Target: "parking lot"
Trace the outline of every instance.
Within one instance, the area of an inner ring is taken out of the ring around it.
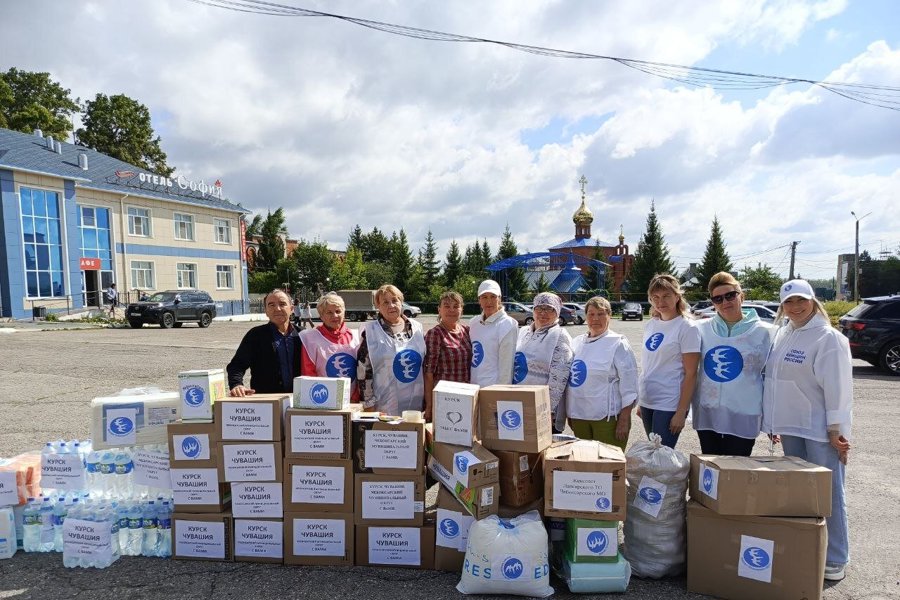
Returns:
[[[206,330],[190,323],[179,329],[163,330],[158,327],[43,331],[26,327],[0,337],[0,457],[40,448],[47,440],[89,437],[89,402],[94,397],[114,394],[122,389],[146,386],[175,390],[179,370],[225,367],[245,331],[259,323],[215,322]],[[17,554],[13,559],[0,561],[0,598],[221,598],[331,597],[457,598],[458,575],[438,572],[372,568],[286,567],[245,563],[212,563],[125,557],[104,571],[64,569],[60,554]],[[897,463],[900,423],[900,378],[887,377],[866,363],[854,361],[854,436],[848,471],[848,488],[851,536],[851,565],[843,582],[826,587],[825,599],[865,599],[900,598],[900,488]],[[658,581],[632,580],[627,598],[702,598],[686,592],[684,577]],[[615,322],[611,328],[627,336],[639,357],[644,322]],[[699,452],[696,434],[686,429],[677,448],[684,452]],[[574,598],[561,581],[553,579],[558,598]],[[761,435],[755,452],[767,453],[768,444]],[[634,419],[631,442],[644,435]],[[427,330],[436,322],[432,315],[420,319]],[[566,327],[572,336],[585,332],[586,327]]]

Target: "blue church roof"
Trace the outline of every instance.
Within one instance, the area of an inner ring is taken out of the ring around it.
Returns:
[[[151,181],[140,182],[140,174],[153,175],[146,170],[85,147],[60,141],[62,150],[61,154],[48,147],[46,138],[31,134],[0,128],[0,169],[5,168],[58,177],[74,181],[76,187],[86,188],[189,204],[239,213],[249,213],[250,211],[230,201],[197,191],[183,190],[178,186],[154,185]],[[88,158],[88,169],[84,170],[79,167],[78,156],[83,152]]]
[[[594,247],[598,245],[602,247],[614,247],[617,245],[603,241],[589,238],[578,239],[578,237],[570,240],[551,247],[550,250],[573,248],[580,247]]]

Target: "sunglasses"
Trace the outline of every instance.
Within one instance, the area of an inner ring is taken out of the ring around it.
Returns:
[[[712,296],[710,298],[711,302],[716,305],[720,304],[724,301],[731,301],[735,299],[739,293],[738,291],[731,291],[724,294]]]

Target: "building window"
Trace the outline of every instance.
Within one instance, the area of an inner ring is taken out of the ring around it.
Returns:
[[[231,232],[230,221],[226,219],[214,219],[215,242],[221,244],[231,244]]]
[[[185,214],[174,213],[174,236],[176,240],[181,240],[194,241],[194,216]]]
[[[180,289],[193,289],[197,287],[197,265],[192,263],[176,263],[177,277],[177,287]]]
[[[216,265],[217,289],[234,289],[234,284],[233,271],[234,267],[230,265]]]
[[[134,236],[147,237],[151,237],[151,213],[149,209],[138,208],[134,207],[128,207],[127,211],[128,219],[129,234]]]
[[[27,297],[31,298],[52,297],[61,297],[65,296],[63,268],[62,231],[59,208],[59,193],[23,187],[19,189],[25,262],[26,287]]]
[[[109,209],[97,207],[78,206],[78,222],[81,239],[80,249],[82,257],[97,258],[101,259],[101,272],[113,273],[113,260],[111,238],[110,215]]]
[[[146,290],[151,290],[155,289],[154,278],[154,266],[152,262],[148,261],[131,261],[131,279],[133,289]]]

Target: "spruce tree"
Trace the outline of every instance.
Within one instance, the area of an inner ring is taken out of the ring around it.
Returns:
[[[486,238],[482,241],[481,252],[481,258],[482,270],[486,271],[487,267],[491,265],[493,261],[493,259],[490,247]],[[484,274],[487,276],[491,274],[485,272]]]
[[[408,240],[404,230],[401,228],[399,235],[392,236],[391,264],[391,268],[393,272],[393,283],[402,291],[411,298],[418,298],[419,290],[415,289],[411,289],[410,280],[414,264],[414,260],[408,244]]]
[[[651,208],[647,218],[645,231],[639,241],[632,266],[628,277],[629,299],[644,298],[650,281],[656,274],[674,273],[675,266],[671,259],[670,254],[655,211],[655,203],[651,202]]]
[[[714,217],[711,232],[701,264],[700,263],[696,277],[699,281],[698,288],[705,293],[707,289],[709,282],[713,275],[721,271],[729,272],[734,268],[727,253],[721,230],[717,217]]]
[[[449,289],[453,289],[457,281],[462,274],[462,257],[460,253],[458,244],[453,240],[450,245],[449,251],[446,256],[444,269],[445,287]]]
[[[499,282],[505,298],[514,299],[524,299],[527,293],[527,284],[522,267],[507,268],[504,273],[496,273]],[[502,236],[501,242],[496,259],[499,261],[517,256],[519,253],[508,224],[507,225]]]
[[[429,228],[425,242],[425,247],[419,250],[418,264],[421,269],[423,287],[423,291],[429,290],[435,283],[438,279],[440,271],[440,263],[437,257],[437,245]]]

